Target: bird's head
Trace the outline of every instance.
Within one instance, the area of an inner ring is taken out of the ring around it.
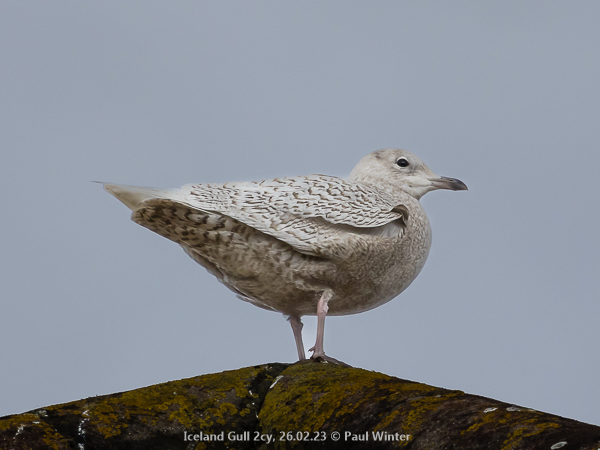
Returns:
[[[369,183],[388,190],[400,189],[418,200],[426,193],[436,189],[467,190],[467,186],[461,180],[436,175],[422,160],[409,151],[392,148],[387,148],[373,152],[364,157],[353,170],[348,179]]]

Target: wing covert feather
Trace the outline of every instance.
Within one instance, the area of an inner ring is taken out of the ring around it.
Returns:
[[[393,211],[398,206],[387,195],[365,184],[323,175],[304,176],[280,178],[255,182],[233,182],[222,184],[205,184],[187,185],[181,188],[177,200],[197,209],[222,213],[287,243],[301,252],[314,255],[321,255],[329,253],[327,249],[333,245],[339,246],[340,233],[348,232],[350,228],[355,228],[358,234],[370,234],[368,229],[384,226],[403,217],[399,210]]]

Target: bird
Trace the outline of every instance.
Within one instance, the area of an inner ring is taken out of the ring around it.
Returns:
[[[316,344],[309,350],[314,360],[345,364],[324,353],[325,316],[351,315],[367,311],[387,303],[405,290],[419,274],[427,259],[432,240],[430,223],[420,200],[427,192],[440,189],[459,191],[469,189],[461,180],[436,175],[420,158],[407,150],[387,148],[372,152],[362,158],[347,178],[316,174],[276,178],[261,181],[188,184],[176,189],[163,189],[103,183],[104,188],[132,211],[131,219],[136,223],[180,245],[188,255],[243,300],[263,309],[282,313],[291,324],[299,361],[307,360],[302,339],[302,316],[317,316]]]

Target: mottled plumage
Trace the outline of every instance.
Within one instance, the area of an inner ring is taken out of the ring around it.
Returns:
[[[463,190],[467,187],[458,180],[436,176],[419,158],[406,150],[384,149],[370,154],[361,160],[348,179],[322,175],[299,176],[252,182],[233,182],[222,184],[191,184],[178,189],[157,189],[105,184],[105,188],[133,211],[133,221],[181,245],[186,253],[242,298],[262,308],[281,312],[290,317],[300,360],[305,358],[301,338],[301,315],[318,315],[319,323],[314,355],[326,358],[322,346],[325,315],[347,315],[369,310],[387,302],[403,291],[416,277],[425,263],[431,243],[430,223],[418,199],[428,191],[441,188]]]

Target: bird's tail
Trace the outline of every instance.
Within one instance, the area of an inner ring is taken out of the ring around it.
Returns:
[[[151,199],[168,199],[173,198],[173,190],[123,185],[108,183],[102,183],[105,190],[115,197],[133,211],[137,209],[142,202]]]

